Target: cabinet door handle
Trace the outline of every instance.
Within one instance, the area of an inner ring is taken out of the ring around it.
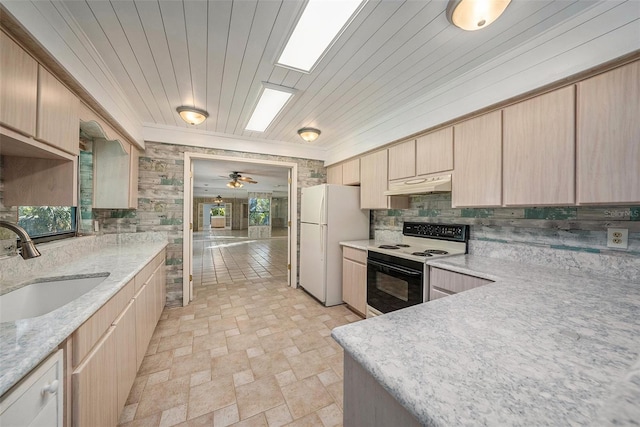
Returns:
[[[52,394],[56,393],[58,389],[59,385],[59,381],[54,379],[51,383],[47,384],[41,389],[41,393],[44,397],[47,393]]]

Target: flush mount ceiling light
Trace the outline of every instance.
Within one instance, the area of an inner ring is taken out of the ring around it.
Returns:
[[[511,0],[450,0],[447,6],[447,17],[451,23],[464,30],[469,31],[479,30],[488,26],[500,17],[509,4]]]
[[[362,0],[344,0],[338,1],[316,0],[309,0],[278,60],[277,64],[285,67],[304,72],[310,72],[317,63],[362,8],[366,2]]]
[[[309,143],[313,142],[318,138],[321,133],[321,131],[317,129],[309,127],[305,127],[298,130],[298,133],[303,140]]]
[[[181,106],[176,109],[182,119],[187,123],[193,125],[198,125],[204,122],[209,115],[206,111],[191,107]]]
[[[252,131],[264,132],[296,91],[295,89],[284,87],[263,82],[263,91],[249,121],[244,130]]]

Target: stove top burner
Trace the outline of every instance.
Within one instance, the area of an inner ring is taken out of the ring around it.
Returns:
[[[389,245],[380,245],[379,248],[384,249],[399,249],[399,246]]]
[[[417,256],[424,256],[428,257],[432,256],[432,254],[425,252],[413,252],[412,255]]]
[[[402,248],[407,248],[411,246],[407,244],[406,244],[398,244],[395,246]]]
[[[412,255],[419,256],[427,256],[427,257],[435,255],[445,255],[449,253],[449,252],[442,250],[432,249],[428,249],[421,252],[413,252]]]

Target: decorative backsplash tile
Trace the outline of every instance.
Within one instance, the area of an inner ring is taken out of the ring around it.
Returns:
[[[451,207],[451,193],[411,196],[410,209],[400,210],[374,210],[372,221],[373,237],[379,240],[397,241],[401,239],[402,225],[404,221],[418,221],[440,223],[470,224],[470,252],[487,256],[503,255],[510,252],[529,253],[528,259],[531,263],[536,261],[529,249],[523,252],[523,248],[545,248],[551,252],[533,252],[548,261],[550,254],[558,254],[558,260],[581,259],[586,257],[575,253],[603,255],[609,264],[613,263],[610,257],[617,257],[621,269],[640,262],[640,206],[604,206],[590,207],[582,206],[556,207],[456,209]],[[607,227],[625,228],[629,230],[629,245],[627,250],[615,250],[606,247]],[[493,243],[482,246],[481,242]]]

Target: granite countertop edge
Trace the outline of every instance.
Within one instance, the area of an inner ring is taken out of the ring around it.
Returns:
[[[364,250],[364,251],[368,250],[369,245],[370,246],[374,246],[375,244],[375,240],[357,240],[355,241],[342,241],[338,243],[342,246],[347,247],[348,247],[360,250]]]
[[[0,396],[7,392],[51,354],[58,349],[59,345],[131,280],[156,256],[169,245],[167,241],[154,242],[136,242],[107,245],[78,259],[30,277],[28,283],[40,278],[85,276],[97,273],[110,272],[109,276],[95,288],[73,301],[47,314],[34,318],[0,323]]]
[[[470,255],[459,255],[427,261],[427,265],[494,281],[490,289],[486,286],[389,314],[335,328],[332,332],[332,337],[343,347],[346,352],[368,372],[404,407],[422,423],[428,425],[446,425],[452,420],[444,420],[428,405],[421,405],[421,398],[416,398],[418,389],[406,385],[414,380],[403,375],[392,362],[388,363],[390,350],[397,357],[398,348],[376,348],[372,341],[379,341],[378,344],[393,343],[388,338],[372,339],[377,332],[384,331],[385,335],[406,325],[416,328],[419,323],[412,321],[428,314],[429,308],[445,307],[449,310],[458,304],[459,308],[472,303],[474,299],[484,299],[497,301],[500,296],[499,289],[505,290],[513,286],[525,289],[529,286],[555,286],[575,281],[589,280],[593,283],[601,280],[609,284],[624,286],[635,285],[601,277],[576,274],[572,272],[493,258],[489,258]],[[615,394],[624,384],[624,372],[621,377],[612,378],[611,392]],[[631,394],[635,400],[640,403],[640,386],[629,393],[627,380],[627,395]],[[600,412],[606,411],[605,401],[599,401]],[[467,419],[466,422],[474,425],[483,422]],[[629,365],[625,369],[630,370],[634,362],[626,361]],[[635,358],[639,358],[639,349],[635,347]],[[636,370],[640,359],[635,362]],[[627,358],[634,356],[626,353]],[[377,355],[371,353],[380,350]]]

